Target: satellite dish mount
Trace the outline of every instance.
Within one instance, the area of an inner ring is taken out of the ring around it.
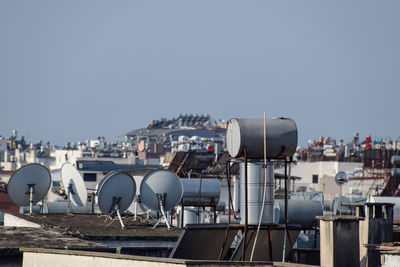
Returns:
[[[34,188],[36,184],[28,184],[28,191],[24,194],[29,194],[29,198],[30,212],[29,214],[32,214],[33,212],[33,198]]]
[[[115,214],[116,214],[120,222],[122,229],[125,229],[125,225],[122,219],[120,211],[120,202],[122,197],[115,197],[114,195],[109,215],[108,215],[112,220],[115,216]]]
[[[157,195],[159,206],[159,208],[162,214],[162,218],[160,218],[157,223],[153,226],[153,230],[161,221],[161,220],[163,217],[165,221],[168,229],[170,229],[171,228],[164,210],[167,193],[162,193],[164,194],[159,193],[155,194]]]
[[[73,189],[73,184],[71,183],[70,182],[67,188],[67,198],[68,204],[67,209],[67,213],[70,213],[71,211],[71,194],[75,195],[75,193]]]
[[[112,223],[114,218],[117,217],[120,222],[122,229],[126,228],[124,223],[122,219],[121,213],[124,213],[132,203],[136,192],[136,185],[134,180],[132,176],[127,173],[121,171],[117,171],[111,173],[104,178],[101,182],[97,192],[96,193],[98,197],[98,204],[99,208],[103,214],[107,215],[112,221],[109,225]]]

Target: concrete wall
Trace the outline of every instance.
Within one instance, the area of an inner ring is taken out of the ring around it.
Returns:
[[[60,267],[83,266],[88,267],[109,267],[113,266],[124,267],[138,266],[143,267],[152,267],[189,266],[213,266],[226,267],[234,265],[237,266],[272,266],[267,264],[267,262],[244,262],[210,261],[199,261],[175,259],[145,257],[106,253],[92,252],[44,249],[21,249],[23,252],[23,267],[51,267],[55,266]],[[282,263],[276,263],[276,266],[280,266],[284,267],[293,265]],[[299,264],[295,266],[307,266]]]
[[[320,250],[321,266],[328,267],[332,266],[343,267],[349,266],[347,267],[359,266],[359,223],[357,219],[336,216],[334,217],[320,217]]]
[[[370,204],[365,207],[365,220],[361,221],[359,226],[360,244],[360,267],[369,266],[381,266],[379,251],[364,245],[378,245],[385,242],[391,242],[393,234],[393,213],[392,206],[388,206],[376,204],[376,205]],[[386,213],[382,213],[382,208],[386,209]]]
[[[400,266],[400,254],[383,254],[381,257],[381,261],[382,267],[396,267]]]
[[[182,266],[182,264],[165,263],[157,262],[153,262],[133,260],[116,258],[108,258],[92,256],[84,255],[70,255],[62,254],[40,253],[24,252],[23,259],[23,267],[51,267],[55,266],[60,267],[83,266],[88,267],[105,267],[116,266],[123,267],[140,266],[147,267],[158,266],[162,267],[173,266]]]

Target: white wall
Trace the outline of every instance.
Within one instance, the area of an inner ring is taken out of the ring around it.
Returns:
[[[319,180],[324,176],[329,176],[334,177],[338,171],[354,171],[354,169],[362,167],[362,163],[329,161],[308,162],[298,161],[296,165],[292,165],[291,170],[291,175],[296,176],[301,178],[301,180],[295,182],[295,187],[306,186],[314,190],[318,190],[318,184],[312,184],[312,176],[316,174]],[[284,168],[274,170],[278,173],[284,173]]]

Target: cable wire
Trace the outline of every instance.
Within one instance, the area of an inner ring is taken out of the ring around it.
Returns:
[[[266,113],[264,110],[264,178],[263,197],[261,211],[259,216],[259,220],[256,234],[253,246],[251,253],[250,261],[253,261],[253,258],[256,245],[258,238],[259,233],[262,220],[263,216],[265,200],[266,196],[267,173],[267,167],[266,162],[267,164],[266,157]]]

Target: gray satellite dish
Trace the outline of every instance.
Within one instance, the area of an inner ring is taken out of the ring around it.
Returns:
[[[340,190],[340,196],[342,196],[342,186],[348,182],[349,181],[347,173],[343,171],[339,171],[335,176],[335,181],[338,186],[339,186]]]
[[[339,171],[335,176],[335,180],[336,184],[340,186],[348,182],[348,180],[349,180],[347,175],[346,172],[342,171]]]
[[[136,192],[136,185],[134,180],[130,174],[121,171],[116,172],[112,172],[103,179],[101,186],[97,192],[97,199],[99,208],[103,214],[113,217],[117,215],[123,229],[125,227],[121,217],[121,213],[125,212],[126,209],[131,205]]]
[[[7,188],[8,194],[13,203],[19,206],[30,205],[30,215],[32,212],[33,205],[42,200],[48,191],[50,187],[51,181],[51,174],[47,168],[39,164],[30,164],[22,167],[15,172],[11,177]]]
[[[112,171],[106,174],[103,178],[96,186],[96,191],[98,192],[102,186],[109,176],[111,176],[121,171],[117,170],[113,170],[115,171]]]
[[[62,165],[61,172],[61,176],[64,187],[67,192],[68,198],[68,211],[69,209],[69,204],[71,200],[75,205],[80,206],[85,206],[87,201],[87,193],[84,181],[77,169],[72,165],[67,163]]]
[[[174,172],[167,170],[159,169],[149,173],[144,177],[142,182],[140,186],[140,194],[143,201],[146,206],[150,209],[157,212],[161,212],[166,222],[168,228],[170,228],[165,212],[170,210],[174,208],[181,200],[183,193],[183,189],[182,184],[178,176]]]

